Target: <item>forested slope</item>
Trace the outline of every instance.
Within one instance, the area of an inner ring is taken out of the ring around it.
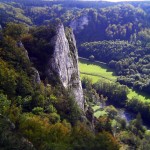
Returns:
[[[56,33],[56,25],[36,27],[30,28],[22,24],[9,23],[1,30],[0,53],[0,147],[3,149],[15,149],[19,150],[26,149],[37,149],[41,150],[52,149],[82,149],[103,149],[103,147],[107,147],[107,149],[119,150],[119,144],[112,135],[111,131],[98,131],[94,132],[91,123],[91,121],[86,118],[86,114],[79,108],[70,92],[63,87],[56,75],[55,76],[55,80],[45,77],[43,71],[45,68],[44,66],[47,60],[46,58],[51,56],[51,52],[53,52],[53,48],[47,40],[51,40]],[[23,43],[31,43],[25,50]],[[36,60],[29,60],[34,56]],[[29,48],[29,56],[27,50]]]
[[[126,107],[127,97],[127,92],[126,87],[117,83],[112,84],[103,82],[92,84],[90,80],[85,78],[82,83],[83,84],[85,103],[85,112],[81,111],[75,101],[70,92],[63,87],[58,78],[55,74],[49,79],[45,73],[45,70],[48,59],[53,53],[53,45],[50,41],[55,37],[57,25],[61,23],[68,27],[72,26],[76,38],[80,56],[105,62],[114,69],[119,77],[118,80],[121,84],[127,85],[139,91],[149,94],[150,88],[149,76],[150,70],[149,64],[150,60],[150,2],[113,3],[103,2],[57,2],[21,0],[2,0],[0,3],[0,146],[4,149],[48,149],[52,150],[81,149],[89,149],[118,150],[120,146],[136,149],[149,149],[149,133],[146,128],[142,126],[142,121],[141,116],[148,121],[150,115],[149,103],[141,101],[135,98],[128,102],[128,108],[137,114],[137,117],[128,126],[123,119],[118,118],[118,113],[114,107],[108,106],[103,116],[95,119],[91,105],[103,102],[108,98],[118,105],[118,99],[121,106]],[[75,48],[73,44],[69,43],[71,48]]]

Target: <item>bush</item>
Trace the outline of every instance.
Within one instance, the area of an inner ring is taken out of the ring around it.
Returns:
[[[8,100],[6,95],[5,95],[1,93],[0,94],[0,114],[5,115],[7,111],[8,111],[10,107],[11,101]]]
[[[51,113],[50,115],[49,113],[49,119],[51,123],[55,123],[60,122],[60,118],[59,114],[55,113]]]
[[[38,115],[42,113],[43,113],[44,110],[42,110],[44,109],[40,107],[36,107],[32,109],[32,113],[36,115]]]
[[[46,110],[48,113],[57,113],[57,111],[55,107],[51,104],[51,106],[50,104]]]

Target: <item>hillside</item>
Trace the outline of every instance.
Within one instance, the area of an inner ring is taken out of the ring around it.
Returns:
[[[112,69],[111,69],[105,64],[101,62],[93,61],[84,58],[80,58],[79,66],[80,70],[80,74],[82,81],[83,85],[83,89],[86,96],[86,100],[91,107],[94,113],[94,116],[100,120],[101,124],[100,128],[106,128],[107,125],[105,121],[107,121],[108,117],[108,116],[112,119],[111,122],[112,130],[113,134],[115,134],[118,140],[123,142],[121,146],[121,149],[129,149],[134,146],[129,144],[128,142],[123,143],[126,138],[124,134],[128,137],[130,133],[132,133],[130,139],[129,137],[127,138],[131,140],[134,136],[135,132],[139,132],[137,129],[134,118],[136,118],[136,114],[140,114],[142,115],[137,117],[142,117],[143,121],[147,124],[144,124],[149,126],[149,111],[150,97],[142,93],[139,93],[117,82],[115,74]],[[139,139],[139,133],[136,135]],[[124,124],[126,127],[121,126]],[[135,130],[137,131],[133,131],[133,127]],[[135,128],[132,126],[136,126]],[[131,146],[130,148],[127,146]],[[124,132],[121,131],[124,130]]]
[[[84,81],[84,78],[88,77],[89,78],[92,80],[92,83],[103,82],[110,83],[114,84],[113,83],[117,82],[117,77],[114,71],[115,70],[110,69],[107,65],[100,62],[99,63],[97,62],[91,61],[87,59],[80,58],[79,66],[80,70],[81,77]],[[142,93],[132,90],[134,89],[128,88],[127,89],[126,98],[128,99],[124,105],[123,107],[125,107],[133,112],[140,112],[142,115],[144,120],[148,123],[147,120],[149,120],[148,114],[147,112],[147,117],[144,116],[146,115],[144,111],[148,111],[149,107],[150,100],[150,96],[145,94],[146,93]],[[105,93],[104,91],[100,91],[103,93],[100,93],[105,95],[105,96],[109,95],[108,98],[110,95]],[[117,105],[119,105],[119,100],[118,100]],[[146,105],[147,105],[147,108],[143,106]],[[139,104],[140,102],[140,106],[136,106]],[[133,104],[136,103],[137,103],[137,105]],[[144,110],[141,108],[144,107]],[[110,102],[111,104],[111,100],[110,98]],[[114,104],[113,101],[112,104]],[[132,107],[133,105],[134,107],[134,108]],[[118,99],[120,98],[116,98]],[[139,108],[136,108],[137,107]],[[146,109],[148,110],[145,110]]]
[[[150,135],[149,129],[150,109],[149,92],[150,94],[150,68],[149,64],[150,60],[150,2],[118,2],[118,3],[98,1],[58,1],[24,0],[1,0],[0,5],[0,149],[6,150],[10,149],[23,150],[81,150],[146,150],[150,149],[149,139]],[[78,52],[80,57],[85,57],[78,60]]]
[[[149,2],[131,2],[127,3],[119,2],[121,3],[98,2],[75,2],[77,1],[66,3],[68,2],[47,2],[43,1],[33,2],[28,1],[25,3],[24,1],[18,2],[13,3],[13,2],[8,3],[4,0],[0,5],[1,15],[1,19],[0,24],[5,27],[5,23],[11,21],[23,23],[27,25],[40,25],[44,24],[46,25],[52,22],[63,22],[65,26],[69,26],[73,29],[77,42],[77,46],[79,50],[79,56],[89,58],[92,54],[96,60],[104,62],[109,63],[111,68],[115,69],[117,75],[119,75],[118,80],[121,84],[124,84],[134,88],[136,90],[149,94],[149,45],[150,39],[149,35],[150,31],[150,22],[149,24],[150,17]]]
[[[84,104],[83,93],[79,76],[77,51],[73,34],[70,29],[67,28],[65,33],[63,25],[52,24],[48,26],[42,26],[29,28],[22,24],[8,23],[6,27],[1,30],[0,53],[0,147],[3,149],[12,149],[23,150],[21,149],[53,150],[57,149],[66,150],[69,146],[69,149],[100,149],[106,146],[110,149],[109,147],[113,147],[113,149],[118,150],[119,144],[109,131],[100,131],[94,132],[95,127],[92,127],[92,121],[86,115],[87,111],[84,111]],[[105,141],[101,141],[102,138]]]

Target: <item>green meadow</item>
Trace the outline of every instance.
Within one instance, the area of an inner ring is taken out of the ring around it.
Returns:
[[[100,80],[112,82],[116,82],[117,78],[117,77],[114,71],[107,66],[106,64],[99,62],[92,62],[85,59],[80,58],[79,61],[79,65],[81,80],[83,77],[87,77],[91,78],[93,83],[95,83]],[[150,97],[149,97],[142,93],[139,93],[129,88],[128,100],[129,99],[133,99],[131,98],[136,97],[138,100],[143,101],[150,101]]]
[[[109,68],[108,69],[107,65],[99,62],[100,63],[96,62],[91,62],[87,60],[81,59],[80,58],[79,65],[81,77],[82,79],[85,75],[86,76],[92,79],[93,83],[97,82],[97,81],[102,79],[108,81],[116,82],[117,78],[115,73]]]

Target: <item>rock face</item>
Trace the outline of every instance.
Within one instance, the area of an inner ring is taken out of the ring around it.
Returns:
[[[86,25],[87,26],[89,24],[89,20],[87,15],[83,15],[85,16],[82,16],[78,18],[73,20],[70,24],[70,26],[73,30],[73,31],[77,32],[84,29]]]
[[[84,110],[84,105],[83,92],[80,79],[78,65],[78,56],[77,52],[76,43],[73,32],[69,30],[68,29],[67,36],[66,35],[64,29],[64,27],[61,23],[57,28],[57,30],[56,35],[52,41],[54,44],[54,51],[52,56],[49,61],[47,70],[48,76],[51,76],[51,73],[52,71],[59,77],[60,81],[65,88],[71,92],[80,108],[83,110]]]
[[[41,82],[40,76],[38,70],[34,67],[31,68],[33,72],[33,79],[34,83],[40,84]],[[22,42],[20,41],[17,43],[18,47],[22,48],[22,49],[24,53],[24,54],[29,61],[30,61],[30,59],[28,53],[28,52],[25,48]]]

